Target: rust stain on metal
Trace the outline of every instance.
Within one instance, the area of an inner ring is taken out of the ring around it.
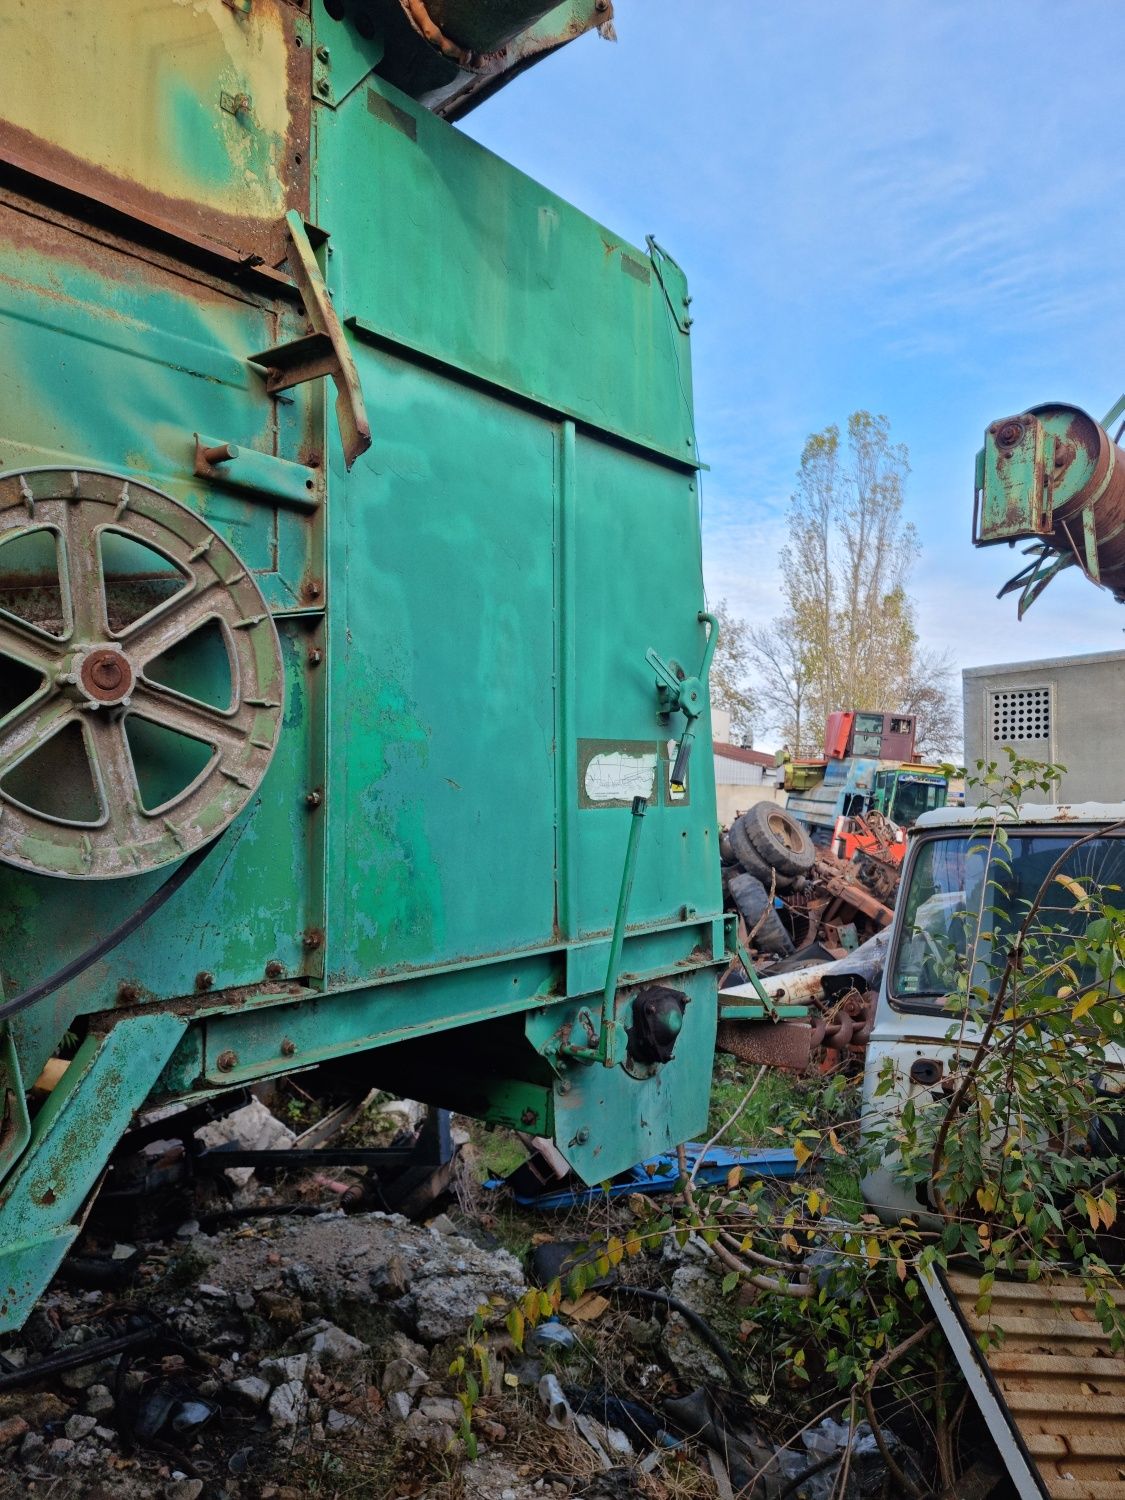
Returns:
[[[862,992],[853,989],[836,1001],[822,1004],[820,1014],[812,1021],[812,1045],[814,1049],[821,1047],[838,1052],[851,1048],[865,1049],[874,1025],[877,991]]]
[[[950,1271],[945,1279],[972,1336],[1003,1329],[1003,1340],[993,1343],[982,1358],[1049,1496],[1125,1500],[1125,1439],[1121,1422],[1125,1415],[1125,1353],[1112,1347],[1110,1336],[1101,1327],[1077,1277],[1027,1284],[997,1278],[992,1286],[990,1310],[978,1314],[979,1277]],[[1119,1309],[1125,1305],[1125,1291],[1105,1289]]]
[[[214,975],[206,973],[197,977],[198,992],[168,1000],[150,998],[143,1006],[147,1012],[157,1010],[189,1020],[214,1014],[225,1014],[254,1006],[257,1001],[267,1004],[282,1004],[311,998],[312,993],[300,980],[287,980],[283,983],[263,983],[214,989]],[[112,1011],[87,1013],[86,1020],[88,1034],[104,1036],[114,1024],[130,1015],[129,1004],[135,1010],[140,997],[140,990],[132,986],[135,998]],[[204,977],[210,981],[210,986],[203,986],[200,982]],[[277,964],[279,976],[284,973],[282,966]]]
[[[800,1074],[806,1071],[810,1062],[813,1031],[806,1021],[732,1020],[719,1020],[716,1038],[716,1048],[751,1064],[768,1066]]]
[[[103,648],[89,653],[83,658],[78,674],[82,687],[89,696],[103,703],[111,704],[118,703],[128,696],[133,684],[133,671],[127,659],[121,651],[114,648]]]
[[[288,278],[272,271],[263,285],[268,301],[255,294],[243,276],[236,287],[229,278],[229,268],[240,261],[215,246],[209,247],[219,279],[184,258],[182,236],[178,236],[180,257],[166,255],[153,244],[140,244],[135,236],[118,234],[106,222],[95,225],[72,218],[63,207],[49,207],[0,186],[0,205],[13,211],[5,215],[4,240],[15,251],[47,262],[69,264],[93,272],[101,282],[125,283],[138,275],[158,286],[181,287],[185,279],[191,282],[193,300],[203,305],[224,306],[234,299],[268,310],[279,292],[289,300],[297,294]],[[82,308],[82,302],[54,281],[37,281],[36,294],[64,307]],[[113,305],[114,298],[106,297],[99,305],[99,317],[143,333],[143,325]],[[0,276],[0,282],[25,294],[28,285],[25,279]],[[0,185],[5,177],[3,159],[0,155]],[[260,282],[264,271],[254,273]]]
[[[471,50],[461,46],[446,36],[431,16],[423,0],[400,0],[404,13],[412,28],[430,45],[448,59],[467,71],[484,71],[487,59],[474,54]],[[504,50],[492,55],[502,61],[504,54]]]
[[[284,256],[284,229],[279,216],[289,206],[308,212],[311,54],[303,42],[308,19],[285,0],[256,0],[247,23],[213,0],[204,0],[202,7],[158,7],[154,14],[165,29],[160,56],[165,66],[237,74],[246,78],[248,99],[277,100],[267,120],[255,120],[252,110],[232,115],[221,110],[221,89],[200,84],[200,97],[213,97],[216,116],[228,121],[229,170],[208,195],[191,179],[203,169],[190,158],[191,142],[183,141],[182,191],[171,189],[166,163],[157,173],[149,141],[161,131],[150,116],[155,107],[167,114],[171,106],[162,92],[122,83],[101,57],[82,58],[42,37],[39,16],[8,40],[15,59],[33,54],[40,66],[9,69],[12,83],[0,108],[5,117],[3,156],[8,162],[79,190],[92,199],[131,213],[154,216],[185,233],[216,241],[243,256],[257,255],[272,266]],[[105,7],[99,17],[104,52],[115,53],[114,26],[134,27],[144,22],[124,9],[114,23],[115,7]],[[283,96],[273,82],[277,69],[285,68],[286,86]],[[66,66],[65,83],[58,89],[53,70]],[[65,90],[69,108],[58,111],[55,100]],[[135,49],[136,40],[119,44],[124,57]],[[172,38],[166,30],[173,16],[180,26]],[[263,142],[272,142],[266,170]]]

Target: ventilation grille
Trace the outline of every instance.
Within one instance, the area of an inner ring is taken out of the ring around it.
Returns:
[[[1051,734],[1051,689],[1047,686],[993,692],[990,696],[990,712],[991,738],[994,743],[1012,744],[1029,741],[1049,741]]]

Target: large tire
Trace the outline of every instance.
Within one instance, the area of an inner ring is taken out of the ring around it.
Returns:
[[[731,823],[727,836],[728,841],[734,855],[745,871],[759,879],[763,878],[761,871],[764,863],[750,842],[742,825],[742,814]],[[768,866],[765,878],[768,882]]]
[[[805,874],[811,869],[815,859],[815,847],[806,829],[789,813],[774,803],[762,801],[751,807],[737,822],[738,839],[732,827],[731,840],[736,853],[744,840],[766,864],[781,874],[797,877]]]
[[[794,884],[794,877],[782,873],[768,864],[761,857],[745,835],[741,834],[738,840],[738,867],[761,882],[768,892],[772,884],[778,891],[788,889]]]
[[[747,874],[731,877],[728,883],[728,894],[751,932],[761,922],[753,936],[753,943],[760,951],[787,956],[794,952],[794,945],[762,882]]]

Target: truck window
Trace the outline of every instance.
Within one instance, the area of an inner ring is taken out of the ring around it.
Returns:
[[[893,799],[888,815],[902,827],[912,826],[922,813],[944,805],[945,784],[925,781],[910,777],[900,777],[895,788]]]
[[[883,736],[883,715],[871,713],[856,713],[852,742],[852,753],[856,756],[880,756]]]
[[[1068,841],[1067,834],[1009,835],[1010,868],[997,858],[988,859],[986,836],[975,833],[926,839],[915,858],[903,900],[903,922],[892,965],[889,991],[892,1000],[941,1006],[954,989],[958,974],[963,972],[977,931],[977,913],[988,906],[976,945],[977,970],[972,983],[987,983],[989,966],[998,968],[991,955],[1002,961],[1012,938],[1047,875]],[[1106,836],[1075,848],[1058,872],[1083,887],[1125,888],[1125,839]],[[1082,933],[1091,916],[1078,907],[1078,892],[1054,881],[1040,908],[1039,922],[1067,937]]]

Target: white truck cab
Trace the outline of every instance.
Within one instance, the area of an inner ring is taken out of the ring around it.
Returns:
[[[1061,872],[1078,882],[1090,878],[1100,886],[1125,886],[1125,803],[1086,803],[1065,805],[1022,804],[1016,816],[1002,819],[1009,846],[1007,869],[988,853],[987,810],[971,807],[947,807],[923,814],[911,832],[872,1033],[867,1047],[863,1095],[864,1132],[871,1137],[881,1116],[899,1113],[909,1097],[919,1106],[947,1098],[957,1065],[948,1033],[958,1021],[951,976],[966,965],[977,923],[965,915],[981,909],[986,878],[994,883],[985,903],[995,908],[992,939],[977,942],[975,983],[984,984],[1001,966],[989,961],[1017,929],[1031,900],[1066,845],[1102,827],[1108,832],[1077,847]],[[916,1193],[896,1180],[892,1162],[885,1162],[866,1176],[862,1188],[869,1207],[890,1223],[907,1216],[923,1220],[929,1206],[922,1188]],[[1055,881],[1049,899],[1051,924],[1076,935],[1088,918],[1076,905],[1075,892]],[[893,1066],[893,1088],[880,1095],[876,1092],[888,1062]],[[963,1044],[975,1042],[978,1033],[969,1022],[959,1032]]]

